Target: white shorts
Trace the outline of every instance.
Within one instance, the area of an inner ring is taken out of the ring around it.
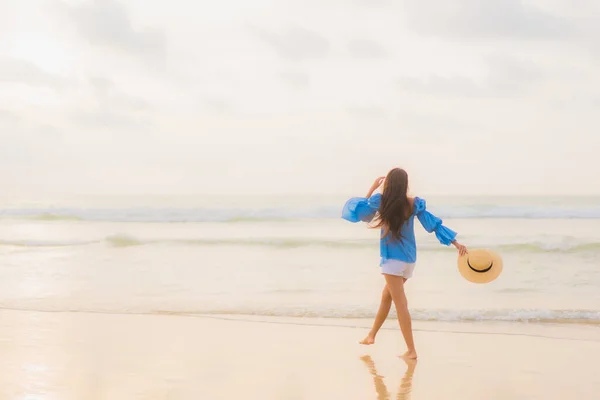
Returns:
[[[402,261],[393,259],[389,259],[384,262],[381,266],[381,273],[383,274],[399,276],[403,277],[407,279],[412,277],[416,263],[409,263]]]

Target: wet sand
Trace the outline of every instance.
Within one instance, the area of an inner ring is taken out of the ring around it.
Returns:
[[[426,399],[600,399],[600,327],[585,325],[546,325],[505,323],[415,323],[415,337],[419,352],[419,361],[407,364],[396,356],[404,351],[400,334],[393,321],[389,320],[374,346],[362,346],[357,343],[365,334],[370,320],[276,319],[253,317],[89,314],[85,313],[52,313],[0,310],[0,399],[38,400],[105,399],[278,399],[376,399],[399,398]]]

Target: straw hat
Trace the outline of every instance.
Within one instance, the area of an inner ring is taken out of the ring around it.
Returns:
[[[503,267],[502,259],[499,254],[487,249],[475,249],[473,250],[469,250],[468,253],[458,258],[458,269],[462,276],[469,281],[475,283],[488,283],[496,279],[502,271]]]

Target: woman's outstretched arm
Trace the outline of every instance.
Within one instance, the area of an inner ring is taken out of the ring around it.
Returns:
[[[460,255],[463,255],[467,253],[467,248],[456,240],[457,233],[445,226],[442,220],[428,211],[426,209],[425,200],[417,198],[415,201],[416,215],[425,230],[430,233],[435,232],[436,236],[440,243],[447,246],[451,244],[458,249]]]

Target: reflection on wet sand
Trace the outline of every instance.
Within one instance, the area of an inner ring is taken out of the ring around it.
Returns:
[[[383,380],[384,377],[378,374],[373,359],[368,355],[360,357],[367,367],[373,378],[378,400],[388,400],[392,398]],[[410,399],[410,395],[412,388],[412,380],[416,366],[418,360],[409,360],[401,358],[407,365],[407,369],[401,380],[396,397],[397,400],[406,399]]]

